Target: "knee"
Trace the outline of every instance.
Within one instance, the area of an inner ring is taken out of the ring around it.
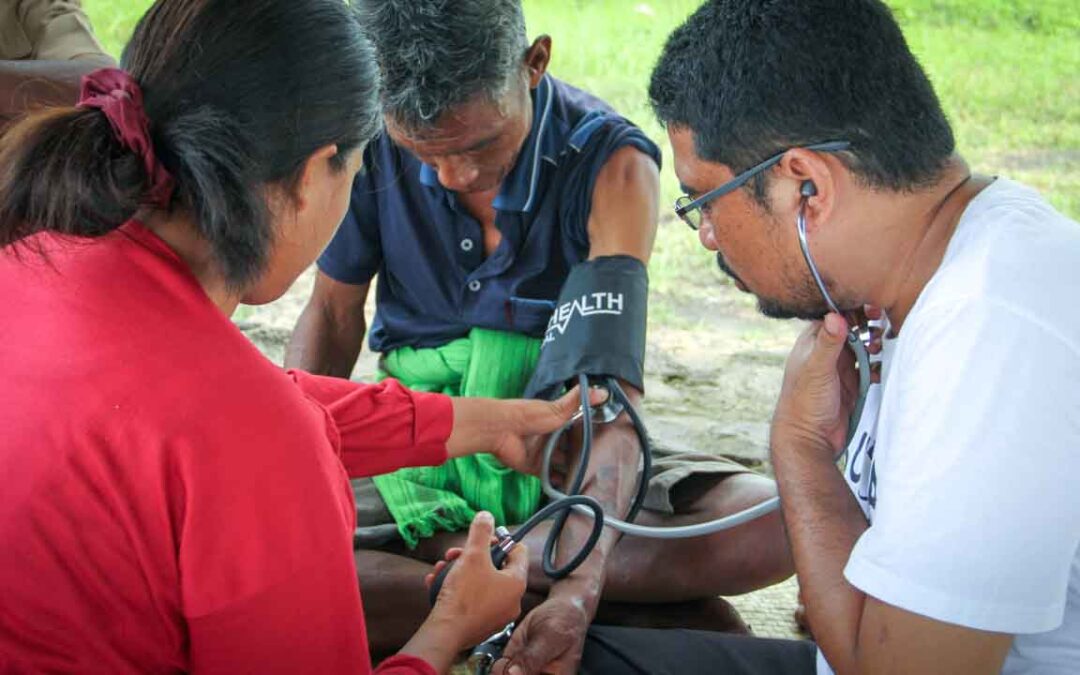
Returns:
[[[791,576],[795,570],[779,509],[765,515],[709,537],[708,545],[715,557],[725,561],[727,567],[736,571],[725,585],[724,594],[744,593],[778,583]],[[774,481],[758,474],[736,474],[719,483],[709,495],[711,506],[708,510],[714,518],[731,515],[752,507],[775,497],[777,493]]]

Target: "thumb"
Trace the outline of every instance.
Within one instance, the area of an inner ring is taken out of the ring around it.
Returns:
[[[487,558],[494,533],[494,520],[492,514],[486,511],[480,511],[475,516],[470,527],[466,543],[465,550],[467,555],[481,553]]]
[[[564,422],[568,420],[579,411],[581,404],[581,395],[580,386],[576,385],[568,392],[554,401],[552,405],[557,417]],[[603,404],[607,399],[609,395],[606,389],[590,387],[588,391],[589,405],[594,407]]]
[[[581,400],[580,387],[576,386],[569,391],[557,399],[551,404],[557,418],[562,422],[564,422],[574,415],[580,407]]]

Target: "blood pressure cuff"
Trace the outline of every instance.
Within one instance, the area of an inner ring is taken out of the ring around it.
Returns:
[[[547,327],[538,364],[525,391],[525,396],[532,398],[552,398],[560,393],[566,384],[582,373],[592,376],[614,376],[643,391],[643,370],[646,330],[648,281],[646,269],[641,260],[628,256],[608,256],[580,263],[573,267],[561,291],[558,302]]]

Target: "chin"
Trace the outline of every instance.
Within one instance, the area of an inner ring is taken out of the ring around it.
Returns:
[[[241,304],[256,306],[270,303],[280,298],[287,292],[295,278],[295,277],[286,283],[276,282],[272,280],[263,280],[245,291],[240,298]]]

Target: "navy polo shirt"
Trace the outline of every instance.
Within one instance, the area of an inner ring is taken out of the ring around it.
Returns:
[[[534,123],[513,169],[508,174],[493,204],[502,241],[491,255],[485,258],[481,226],[438,181],[435,171],[395,144],[384,133],[373,140],[365,150],[362,169],[353,186],[349,211],[334,238],[318,261],[319,270],[341,283],[366,284],[378,273],[376,313],[370,332],[370,349],[380,353],[404,346],[435,347],[464,336],[475,326],[542,336],[564,280],[573,265],[587,258],[589,247],[587,228],[596,176],[613,152],[626,145],[634,146],[660,163],[660,150],[643,132],[599,99],[547,75],[533,92]]]

